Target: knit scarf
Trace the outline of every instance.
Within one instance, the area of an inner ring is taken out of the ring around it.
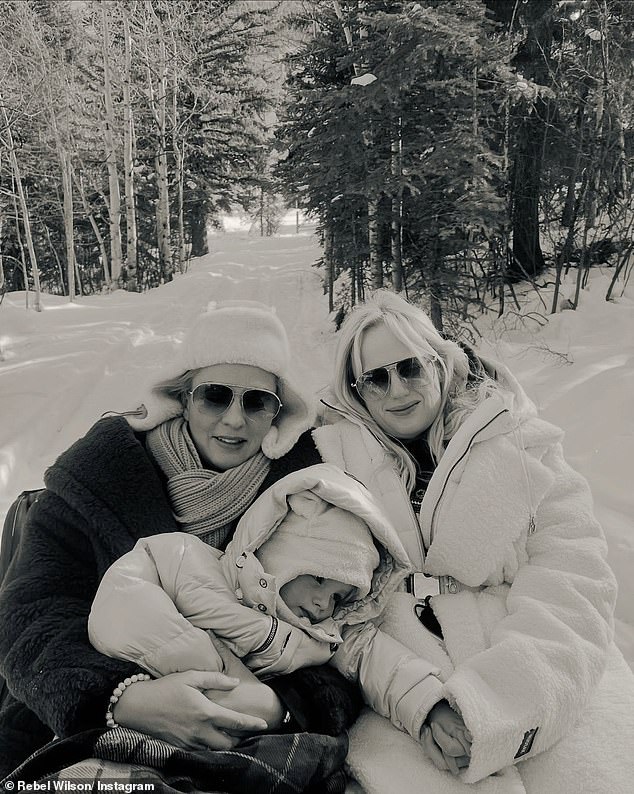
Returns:
[[[183,526],[183,530],[199,537],[207,543],[217,548],[222,548],[233,528],[235,522],[254,500],[270,468],[270,461],[260,452],[242,464],[222,472],[215,472],[203,467],[200,458],[183,417],[178,417],[162,423],[147,433],[147,445],[150,452],[168,479],[167,490],[176,521]]]

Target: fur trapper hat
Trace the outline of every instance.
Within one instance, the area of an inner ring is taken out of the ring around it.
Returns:
[[[211,302],[186,333],[171,362],[162,373],[161,384],[153,388],[140,410],[128,415],[128,420],[134,430],[148,430],[183,413],[183,404],[176,398],[167,394],[161,387],[162,383],[178,377],[189,370],[196,370],[218,364],[242,364],[257,367],[275,375],[278,383],[277,392],[282,404],[282,408],[262,443],[262,452],[270,459],[280,458],[291,449],[301,434],[310,427],[312,415],[307,402],[292,384],[289,376],[290,364],[290,352],[287,334],[273,307],[254,301],[227,301],[221,303]]]
[[[255,553],[266,572],[275,577],[278,591],[285,584],[301,575],[308,574],[338,581],[356,587],[356,599],[365,597],[370,591],[374,572],[381,561],[370,531],[363,520],[349,511],[330,504],[311,491],[306,491],[288,496],[289,511],[272,535]]]

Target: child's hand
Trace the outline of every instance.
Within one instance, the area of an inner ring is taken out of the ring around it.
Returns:
[[[449,771],[457,775],[460,769],[469,765],[472,738],[460,715],[450,707],[447,701],[443,700],[438,703],[432,708],[420,735],[421,745],[432,762],[440,769]]]

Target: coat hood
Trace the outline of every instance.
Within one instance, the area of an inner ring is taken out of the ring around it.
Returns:
[[[396,531],[368,490],[356,479],[331,464],[318,464],[292,473],[277,482],[255,501],[242,517],[224,555],[225,574],[239,590],[245,604],[274,614],[321,640],[339,641],[344,627],[362,623],[377,616],[383,609],[388,599],[411,570],[408,558]],[[311,626],[307,619],[295,616],[279,597],[275,577],[266,572],[254,553],[273,535],[290,510],[288,498],[309,490],[326,503],[350,512],[366,524],[373,538],[379,554],[379,563],[374,572],[369,593],[362,598],[339,608],[332,619]]]

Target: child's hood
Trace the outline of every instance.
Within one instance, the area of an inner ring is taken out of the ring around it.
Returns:
[[[277,615],[322,640],[336,639],[343,626],[365,622],[380,613],[391,595],[411,569],[406,553],[395,530],[370,492],[357,480],[331,464],[319,464],[292,473],[277,482],[259,497],[243,515],[224,556],[225,574],[233,583],[246,605]],[[370,590],[367,596],[339,608],[333,621],[325,621],[313,626],[304,618],[296,618],[278,597],[275,578],[265,571],[254,553],[276,530],[289,511],[288,497],[309,490],[325,502],[352,513],[367,525],[379,553],[380,562],[374,573]]]

